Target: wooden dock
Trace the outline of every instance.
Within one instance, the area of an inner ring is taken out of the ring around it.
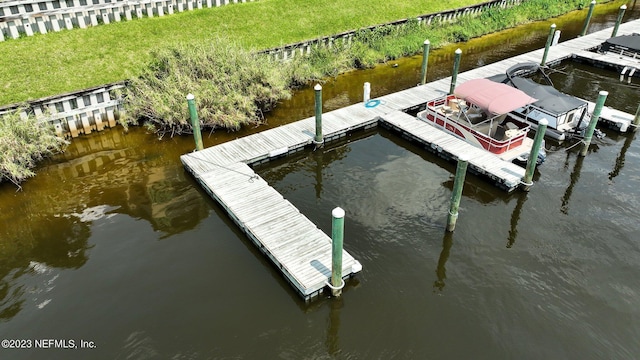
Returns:
[[[330,278],[331,256],[331,239],[253,171],[249,165],[265,162],[313,146],[316,119],[312,117],[181,156],[182,163],[211,197],[219,203],[234,221],[272,262],[305,300],[310,300],[322,292]],[[352,131],[374,127],[379,124],[423,145],[428,150],[454,162],[462,153],[468,157],[471,171],[488,179],[507,192],[519,188],[524,169],[465,142],[405,113],[406,109],[417,109],[428,101],[446,93],[450,85],[450,77],[378,98],[380,104],[370,108],[361,103],[322,114],[324,143],[346,136]],[[558,44],[550,49],[547,59],[548,65],[571,57],[576,51],[593,48],[608,38],[609,30],[605,30]],[[459,83],[472,79],[487,77],[505,72],[509,67],[522,62],[539,62],[543,53],[541,49],[459,74]],[[343,255],[343,278],[349,278],[363,268],[345,249]],[[640,31],[640,19],[620,25],[620,34]],[[349,247],[348,234],[344,246]]]
[[[331,275],[332,257],[331,239],[279,193],[260,177],[246,164],[239,162],[222,167],[204,160],[198,152],[181,157],[185,167],[190,170],[210,196],[218,202],[227,212],[231,218],[246,234],[259,249],[272,261],[303,298],[307,300],[319,295]],[[343,276],[348,277],[360,271],[362,267],[348,252],[344,251],[342,262]]]

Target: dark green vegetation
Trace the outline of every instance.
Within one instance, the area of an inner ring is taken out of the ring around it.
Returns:
[[[20,182],[36,174],[32,170],[38,162],[47,156],[63,150],[67,142],[63,139],[56,136],[51,126],[46,123],[38,122],[33,115],[22,120],[19,114],[21,109],[0,117],[0,182],[7,180],[18,186]]]
[[[519,6],[506,9],[492,8],[475,17],[467,16],[450,23],[427,26],[419,24],[417,20],[411,20],[401,26],[390,25],[357,32],[352,43],[348,46],[338,39],[332,47],[317,48],[307,57],[298,56],[287,62],[276,62],[265,57],[251,54],[240,46],[220,39],[182,47],[156,53],[144,75],[131,83],[126,103],[129,123],[138,120],[152,122],[160,132],[180,133],[189,128],[185,97],[188,92],[196,96],[203,126],[213,128],[220,127],[235,130],[241,126],[260,123],[262,112],[267,111],[279,100],[289,96],[289,90],[296,86],[354,69],[371,67],[378,63],[404,56],[420,53],[424,39],[430,39],[433,48],[449,43],[462,41],[502,29],[537,20],[544,19],[581,8],[588,3],[584,0],[569,0],[561,2],[553,0],[530,0]]]
[[[279,100],[290,96],[288,78],[280,63],[250,52],[222,39],[216,39],[194,46],[183,46],[162,50],[154,53],[152,62],[141,77],[132,80],[128,87],[126,101],[125,124],[140,120],[149,125],[155,125],[160,132],[169,131],[172,135],[191,131],[185,97],[189,93],[195,94],[199,110],[199,117],[204,127],[221,127],[233,130],[237,130],[244,124],[261,122],[261,111],[267,111]]]

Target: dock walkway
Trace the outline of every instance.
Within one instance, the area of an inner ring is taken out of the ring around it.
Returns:
[[[183,164],[210,196],[220,204],[234,221],[272,262],[305,300],[310,300],[322,292],[330,276],[331,258],[331,239],[251,169],[250,165],[264,162],[311,147],[315,133],[315,118],[312,117],[181,156]],[[524,173],[524,169],[467,143],[403,112],[421,106],[428,100],[442,95],[449,91],[450,77],[381,97],[379,106],[369,108],[360,103],[322,114],[324,142],[328,142],[345,136],[350,132],[380,125],[398,132],[442,157],[455,161],[462,154],[467,154],[471,171],[490,179],[506,191],[516,190]],[[551,47],[547,59],[549,65],[571,57],[577,51],[594,48],[609,37],[611,30],[607,29]],[[539,62],[543,53],[541,49],[465,72],[458,75],[458,82],[504,73],[510,66],[529,61]],[[363,268],[345,249],[343,255],[343,277],[348,278]],[[640,19],[620,25],[619,33],[640,32]]]

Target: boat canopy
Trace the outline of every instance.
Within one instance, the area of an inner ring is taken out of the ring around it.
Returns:
[[[553,87],[546,85],[542,85],[526,78],[515,77],[510,80],[514,87],[521,90],[530,96],[540,99],[534,103],[534,106],[541,108],[552,114],[559,115],[583,107],[587,107],[587,102],[575,97],[562,93]]]
[[[480,107],[494,114],[499,115],[508,113],[516,109],[521,108],[538,100],[531,97],[522,91],[508,85],[491,81],[487,79],[474,79],[466,82],[455,88],[455,95],[459,98],[463,99]]]
[[[640,53],[640,34],[636,33],[632,33],[634,34],[614,37],[607,39],[602,45],[602,51],[613,51],[622,49],[631,52]]]

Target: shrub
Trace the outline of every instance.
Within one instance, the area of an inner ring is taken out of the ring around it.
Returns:
[[[153,59],[142,76],[131,81],[125,94],[125,104],[127,111],[126,123],[140,122],[153,124],[159,132],[177,134],[191,132],[186,96],[190,92],[195,95],[199,118],[204,128],[216,128],[220,127],[236,130],[243,125],[260,123],[262,119],[262,111],[268,111],[280,100],[291,96],[288,88],[290,82],[280,63],[244,49],[223,39],[218,38],[213,41],[187,46],[180,46],[157,51],[152,55]]]
[[[21,108],[0,117],[0,181],[9,180],[17,186],[24,180],[36,174],[31,170],[36,166],[37,162],[48,156],[62,151],[69,142],[56,136],[51,125],[45,122],[40,122],[32,115],[28,115],[24,120],[19,114],[25,110]]]

